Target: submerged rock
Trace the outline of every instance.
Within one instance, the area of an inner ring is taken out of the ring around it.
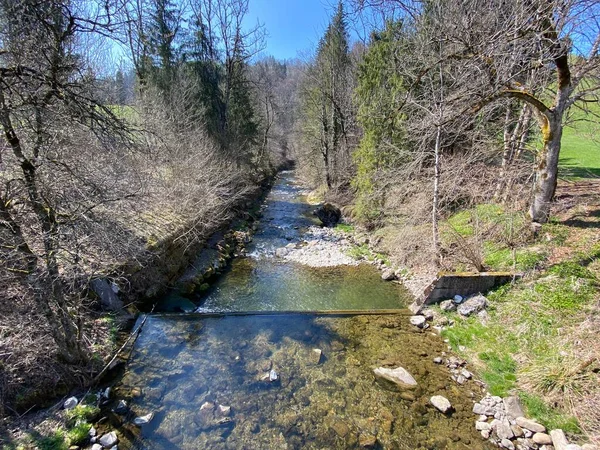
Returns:
[[[432,405],[444,414],[450,411],[452,408],[450,401],[446,398],[440,395],[435,395],[430,398],[430,401]]]
[[[218,413],[222,416],[230,416],[231,414],[231,406],[219,405],[218,408]]]
[[[321,349],[316,348],[312,350],[311,355],[311,362],[316,365],[317,365],[321,362],[322,358],[322,353],[323,353]]]
[[[127,403],[126,401],[121,399],[122,400],[119,400],[117,405],[113,410],[115,413],[123,415],[127,413],[128,407]]]
[[[118,437],[114,431],[111,432],[106,434],[105,434],[99,439],[99,443],[105,448],[110,448],[115,445],[118,441]]]
[[[142,416],[136,417],[133,421],[133,422],[136,426],[140,426],[144,425],[148,423],[153,419],[154,415],[153,413],[149,413],[149,414]]]
[[[64,402],[63,407],[65,410],[69,410],[75,408],[78,404],[78,399],[75,397],[70,397]]]
[[[269,378],[268,376],[270,382],[276,381],[279,377],[278,373],[274,370],[271,370],[269,373]]]
[[[380,367],[373,370],[376,376],[392,382],[396,384],[401,387],[408,388],[413,388],[417,386],[417,382],[407,370],[402,367],[397,367],[396,369],[392,369]]]

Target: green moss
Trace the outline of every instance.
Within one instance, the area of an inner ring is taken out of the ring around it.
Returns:
[[[349,224],[342,223],[338,223],[335,228],[337,230],[344,231],[342,232],[350,233],[354,231],[354,226],[353,226]]]
[[[89,432],[91,428],[91,424],[87,423],[79,423],[69,430],[66,434],[66,438],[67,442],[71,445],[75,445],[83,442],[87,440],[89,436]]]
[[[75,408],[66,411],[66,417],[69,422],[72,423],[91,421],[95,419],[100,413],[100,409],[93,405],[87,405],[79,404]]]
[[[549,429],[561,429],[567,433],[580,434],[581,432],[577,419],[574,417],[563,414],[555,409],[551,408],[540,398],[532,394],[524,393],[519,394],[525,408],[528,416],[535,418],[541,423]]]
[[[68,450],[68,445],[65,440],[65,434],[63,430],[58,430],[52,435],[47,437],[35,438],[34,439],[35,444],[39,450]]]

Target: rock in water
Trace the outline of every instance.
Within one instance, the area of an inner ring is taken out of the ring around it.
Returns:
[[[411,324],[419,328],[423,328],[424,327],[426,323],[426,319],[424,316],[420,315],[414,315],[416,316],[411,316],[409,320]]]
[[[382,276],[381,276],[384,281],[391,281],[396,279],[396,276],[393,270],[391,269],[385,269],[382,274]]]
[[[484,309],[487,305],[487,299],[483,295],[479,294],[475,296],[468,299],[459,305],[457,309],[458,313],[466,317],[478,312]]]
[[[75,397],[70,397],[64,402],[63,407],[65,410],[69,410],[75,408],[78,404],[78,399]]]
[[[317,365],[321,362],[322,356],[322,350],[317,348],[316,348],[312,350],[311,355],[311,362],[316,365]]]
[[[269,381],[274,382],[272,381],[276,381],[279,377],[278,374],[275,370],[271,370],[269,373]]]
[[[149,414],[142,416],[136,417],[133,422],[136,426],[140,426],[144,425],[148,423],[153,419],[154,415],[153,413],[149,413]]]
[[[94,443],[91,448],[91,450],[101,450],[103,449],[102,445],[98,444],[99,443]]]
[[[435,395],[430,398],[430,401],[432,405],[444,414],[450,411],[452,408],[451,404],[448,399],[440,395]]]
[[[218,411],[221,416],[230,416],[231,414],[231,406],[218,405]]]
[[[333,205],[329,203],[325,203],[314,211],[314,215],[316,215],[323,224],[324,226],[331,227],[335,226],[339,221],[341,217],[341,213],[340,209]]]
[[[401,387],[406,388],[413,388],[417,386],[417,382],[407,370],[401,367],[397,367],[396,369],[392,369],[381,367],[374,369],[375,375],[381,378],[385,379],[394,383]]]
[[[127,413],[128,407],[127,403],[126,401],[121,399],[122,400],[119,400],[117,405],[114,409],[114,411],[115,413],[123,415]]]
[[[115,432],[113,430],[112,432],[105,434],[99,439],[99,443],[105,448],[109,448],[113,446],[118,442],[118,438]]]

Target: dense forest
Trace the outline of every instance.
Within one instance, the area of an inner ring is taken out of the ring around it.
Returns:
[[[160,242],[169,236],[191,245],[233,217],[236,205],[252,197],[282,169],[294,166],[303,181],[327,200],[340,205],[347,218],[371,231],[391,226],[397,230],[394,244],[406,264],[446,268],[457,259],[478,270],[486,270],[475,236],[447,241],[440,236],[440,220],[480,203],[496,203],[529,216],[527,225],[511,233],[511,245],[548,221],[557,186],[563,129],[580,121],[597,121],[600,86],[600,6],[597,1],[359,0],[334,4],[329,22],[315,49],[303,59],[280,61],[264,54],[265,26],[245,27],[250,0],[0,0],[0,362],[0,413],[23,412],[50,385],[85,385],[102,368],[108,331],[89,292],[89,281],[108,273],[126,290],[132,265],[141,270],[151,261]],[[34,379],[39,388],[16,395],[24,380]]]

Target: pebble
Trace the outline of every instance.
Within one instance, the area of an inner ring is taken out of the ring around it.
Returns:
[[[532,420],[528,419],[524,417],[518,417],[516,420],[516,424],[523,428],[531,431],[535,433],[544,433],[547,429],[542,425]]]
[[[451,300],[441,301],[440,306],[441,310],[446,311],[452,311],[456,309],[456,304]]]
[[[219,413],[224,416],[229,416],[231,413],[231,406],[218,405],[219,411]]]
[[[120,401],[119,399],[117,406],[114,408],[114,412],[122,415],[127,413],[128,406],[126,401],[121,399]]]
[[[532,438],[533,442],[539,445],[549,445],[553,444],[553,441],[550,435],[540,432],[536,432],[533,436]]]
[[[450,411],[452,408],[450,401],[446,398],[440,395],[435,395],[430,398],[430,401],[432,405],[444,414]]]
[[[102,445],[96,443],[92,445],[91,450],[101,450],[103,449]]]
[[[441,357],[435,357],[434,359],[433,357],[433,362],[436,364],[442,364],[443,361]]]
[[[274,370],[271,370],[269,373],[269,381],[274,382],[272,381],[276,381],[279,377],[278,373]]]
[[[502,439],[501,442],[501,446],[505,448],[510,450],[514,450],[515,448],[514,444],[508,439]]]

